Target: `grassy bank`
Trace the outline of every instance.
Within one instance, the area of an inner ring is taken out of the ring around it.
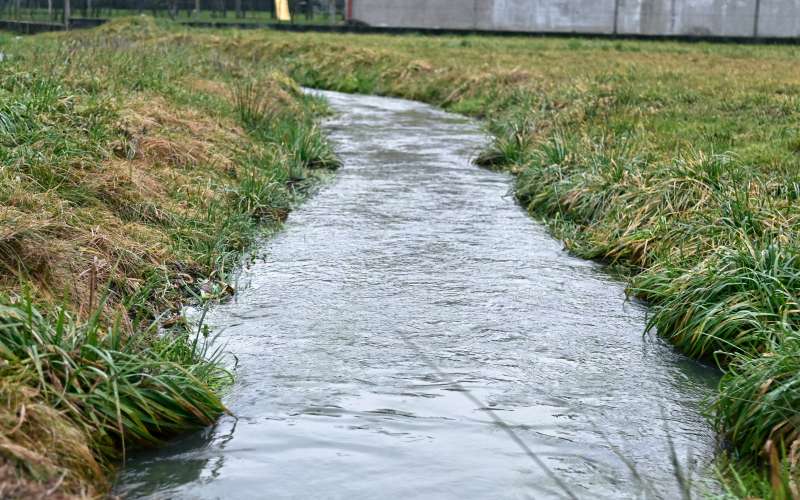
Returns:
[[[315,178],[338,166],[314,119],[325,111],[323,103],[305,96],[292,80],[269,65],[238,58],[227,53],[221,37],[190,34],[143,19],[117,21],[94,31],[20,38],[0,34],[0,212],[0,496],[25,498],[73,495],[97,496],[107,491],[110,470],[131,447],[156,444],[174,433],[209,424],[225,410],[218,393],[231,378],[218,362],[218,354],[205,350],[204,332],[188,325],[179,313],[183,302],[221,299],[233,292],[227,278],[256,236],[278,227]]]
[[[230,53],[244,58],[280,57],[288,73],[304,85],[344,91],[407,97],[486,119],[496,140],[478,161],[516,174],[516,195],[531,214],[544,220],[574,254],[622,266],[631,276],[630,291],[653,304],[649,326],[689,355],[716,363],[727,372],[709,409],[726,449],[731,492],[786,498],[798,492],[796,466],[800,444],[800,97],[800,49],[794,47],[514,38],[256,34],[232,34]]]

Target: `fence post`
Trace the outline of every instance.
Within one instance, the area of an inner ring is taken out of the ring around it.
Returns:
[[[618,20],[619,16],[620,0],[615,0],[614,3],[614,7],[613,32],[611,32],[615,35],[618,34]]]
[[[760,10],[761,1],[759,0],[755,0],[754,24],[753,29],[753,37],[758,39],[759,35]]]
[[[676,23],[676,0],[671,0],[670,15],[670,33],[668,34],[674,35],[678,33],[675,33]]]
[[[70,25],[71,9],[70,0],[64,0],[64,19],[63,19],[65,31],[70,29]]]

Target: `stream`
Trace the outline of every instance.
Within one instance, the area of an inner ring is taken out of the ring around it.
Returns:
[[[654,334],[643,335],[647,307],[625,296],[624,284],[607,273],[601,265],[573,257],[514,201],[511,176],[475,167],[470,161],[488,140],[477,122],[419,103],[395,99],[321,92],[338,114],[325,124],[344,166],[332,182],[290,215],[283,231],[263,244],[260,258],[243,271],[236,299],[214,307],[206,318],[238,362],[237,379],[225,400],[232,413],[210,428],[171,441],[167,446],[130,456],[114,492],[129,498],[341,499],[404,498],[441,499],[538,498],[678,498],[682,489],[671,457],[677,457],[682,475],[691,475],[693,493],[717,490],[710,468],[716,445],[713,430],[701,413],[703,400],[714,393],[718,371],[682,356]]]

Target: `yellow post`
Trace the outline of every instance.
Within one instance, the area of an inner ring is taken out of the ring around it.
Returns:
[[[275,0],[275,6],[276,16],[279,21],[291,21],[291,17],[288,4],[288,0]]]

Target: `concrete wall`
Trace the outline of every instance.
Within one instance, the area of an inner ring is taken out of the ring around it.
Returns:
[[[723,36],[749,37],[755,35],[767,37],[800,37],[800,0],[352,0],[353,19],[372,25],[412,28],[475,29],[544,32],[610,33],[658,35]],[[758,21],[756,23],[756,7],[759,2]]]
[[[619,8],[618,29],[620,33],[645,34],[720,36],[740,36],[744,37],[753,35],[755,24],[755,0],[620,0]],[[771,0],[761,0],[766,3]]]
[[[800,36],[800,0],[761,0],[758,30],[760,36],[791,37],[796,37]]]
[[[352,0],[353,19],[375,26],[426,28],[476,29],[479,21],[478,11],[476,7],[478,3],[486,5],[490,4],[492,0],[484,0],[480,2],[473,0]],[[486,14],[484,9],[480,14]]]
[[[614,5],[615,0],[495,0],[493,8],[494,29],[502,30],[525,31],[534,27],[531,31],[554,32],[609,33],[613,31]]]

